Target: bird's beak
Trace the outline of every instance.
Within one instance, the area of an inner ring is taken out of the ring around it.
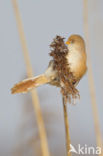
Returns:
[[[65,44],[69,45],[70,43],[70,41],[66,41]]]

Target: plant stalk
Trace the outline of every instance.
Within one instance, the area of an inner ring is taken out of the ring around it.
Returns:
[[[65,131],[66,135],[65,133],[66,139],[66,144],[67,156],[71,156],[70,147],[70,139],[69,126],[68,117],[67,106],[67,102],[65,98],[65,97],[62,98],[63,104],[64,117]]]
[[[94,125],[96,137],[96,143],[98,147],[100,147],[102,152],[97,156],[103,156],[103,149],[102,151],[103,144],[101,131],[99,117],[98,109],[98,105],[96,100],[96,96],[95,85],[93,75],[92,65],[90,55],[90,51],[89,36],[89,30],[88,15],[88,0],[84,0],[83,3],[83,12],[84,28],[84,33],[86,41],[86,50],[88,53],[88,78],[89,86],[91,98],[92,111],[93,113]]]
[[[36,116],[38,127],[40,138],[41,146],[42,156],[50,156],[48,145],[47,137],[44,123],[41,109],[39,101],[38,95],[36,91],[36,89],[33,89],[31,92],[32,99],[34,111]],[[25,36],[23,26],[22,21],[19,10],[16,0],[12,0],[12,2],[13,6],[16,19],[19,35],[21,43],[23,55],[24,55],[24,58],[27,71],[27,75],[28,77],[32,77],[34,76],[33,73],[31,64],[29,54],[27,45]]]

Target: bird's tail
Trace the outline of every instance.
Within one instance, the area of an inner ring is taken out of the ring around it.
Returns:
[[[48,83],[49,81],[44,74],[40,75],[39,76],[27,79],[24,80],[14,85],[12,89],[11,87],[11,92],[12,94],[21,93],[25,93],[29,91],[34,88],[44,84]]]

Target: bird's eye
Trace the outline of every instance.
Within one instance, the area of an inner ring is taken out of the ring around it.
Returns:
[[[74,42],[74,40],[71,40],[72,45]]]

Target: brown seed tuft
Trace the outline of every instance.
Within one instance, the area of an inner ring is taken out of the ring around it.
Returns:
[[[60,83],[61,91],[62,95],[67,99],[65,100],[69,99],[70,104],[72,101],[72,99],[75,99],[79,97],[79,91],[75,88],[75,84],[77,81],[70,70],[68,62],[66,58],[66,57],[68,53],[69,52],[67,47],[64,42],[64,38],[63,38],[60,36],[56,36],[50,46],[51,48],[50,56],[54,57],[53,58],[54,64],[54,70],[57,70],[59,81],[60,79]]]

